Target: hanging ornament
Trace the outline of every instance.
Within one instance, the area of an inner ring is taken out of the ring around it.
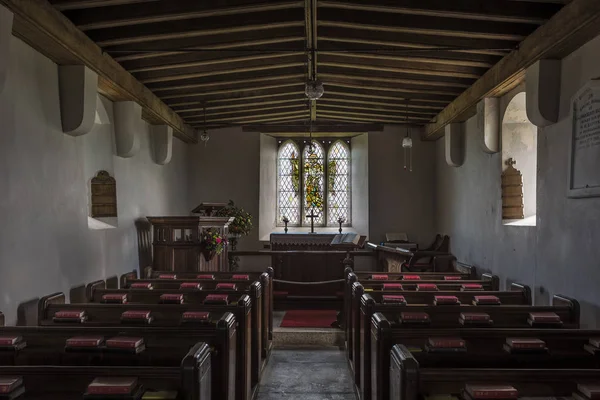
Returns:
[[[210,136],[207,131],[206,128],[207,124],[206,123],[206,106],[204,106],[204,130],[200,137],[200,139],[204,144],[205,148],[210,138]]]
[[[408,169],[407,168],[407,159],[409,164],[409,171],[412,172],[412,151],[413,143],[408,122],[408,100],[407,100],[405,120],[406,126],[406,136],[403,138],[402,145],[404,152],[404,170]]]

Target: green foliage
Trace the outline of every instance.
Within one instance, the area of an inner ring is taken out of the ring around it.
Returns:
[[[219,232],[213,229],[209,228],[202,232],[201,239],[201,244],[206,250],[211,251],[215,251],[217,255],[221,254],[223,252],[224,248],[227,244],[227,239],[223,238]]]
[[[244,209],[236,206],[232,200],[229,200],[228,206],[218,211],[217,215],[223,217],[234,217],[234,221],[229,225],[229,232],[232,234],[245,236],[249,234],[252,229],[252,215],[244,210]]]

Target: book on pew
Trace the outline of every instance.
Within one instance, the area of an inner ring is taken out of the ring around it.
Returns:
[[[142,398],[143,392],[143,387],[139,383],[137,377],[98,377],[88,385],[86,393],[84,395],[84,399],[105,399],[109,398],[120,399],[133,399],[137,400]]]
[[[460,290],[463,291],[483,291],[484,289],[483,285],[479,284],[462,284]]]
[[[465,398],[475,400],[485,400],[489,399],[500,400],[510,400],[518,398],[518,391],[513,387],[509,385],[485,384],[467,384],[464,390]]]
[[[250,279],[249,275],[245,274],[234,274],[231,279],[234,280],[248,280]]]
[[[419,291],[438,291],[438,289],[437,285],[433,284],[417,284],[416,290]]]
[[[141,323],[148,324],[152,322],[154,318],[151,314],[151,311],[133,310],[129,310],[122,313],[121,318],[121,322],[126,322]]]
[[[0,400],[13,400],[22,398],[21,396],[25,393],[25,389],[24,385],[20,385],[14,389],[10,392],[5,394],[0,393]]]
[[[26,342],[24,341],[22,336],[4,336],[0,338],[0,351],[6,350],[15,351],[21,350],[27,346]]]
[[[465,340],[458,338],[428,338],[428,341],[425,347],[427,352],[434,353],[449,353],[466,352],[467,349]]]
[[[153,288],[152,284],[148,282],[149,283],[136,282],[138,283],[132,283],[130,286],[130,288],[137,289],[142,289],[153,290]]]
[[[423,312],[401,312],[399,322],[402,324],[428,324],[431,322],[430,317],[427,313]]]
[[[421,277],[418,275],[403,275],[402,278],[402,280],[409,280],[413,281],[417,280],[421,280]]]
[[[13,393],[17,389],[23,386],[23,381],[22,377],[0,376],[0,395],[4,396],[5,395]]]
[[[104,294],[102,297],[102,301],[103,303],[112,304],[126,304],[128,299],[127,294]]]
[[[500,299],[496,296],[488,295],[484,295],[480,296],[474,296],[474,298],[472,302],[473,305],[500,305],[501,303]]]
[[[78,337],[73,337],[66,340],[65,350],[69,351],[78,350],[88,350],[99,349],[103,345],[104,341],[104,337],[100,336],[82,336]]]
[[[184,298],[183,294],[162,294],[159,299],[160,303],[165,304],[183,304],[184,302]]]
[[[444,280],[450,281],[461,280],[462,280],[462,277],[457,275],[452,275],[454,276],[444,276]]]
[[[383,290],[403,290],[403,288],[402,284],[396,283],[385,283],[387,284],[383,284]]]
[[[201,274],[196,276],[196,279],[210,280],[214,280],[215,279],[214,275],[208,274]]]
[[[224,290],[237,291],[237,285],[233,283],[218,283],[216,286],[216,290]]]
[[[54,314],[53,321],[56,322],[64,322],[68,323],[71,322],[82,323],[86,321],[88,317],[84,310],[75,310],[71,311],[58,311]]]
[[[600,383],[595,383],[591,384],[587,383],[585,384],[577,384],[577,390],[576,394],[583,396],[587,400],[600,400]]]
[[[137,337],[114,337],[106,341],[106,348],[109,350],[120,351],[138,354],[144,351],[146,347],[143,338]]]
[[[400,295],[383,295],[382,298],[382,303],[387,304],[406,305],[407,303],[404,296]]]
[[[222,304],[227,305],[228,303],[228,295],[212,294],[210,294],[205,297],[203,304]]]
[[[505,343],[503,347],[506,352],[511,353],[547,353],[548,349],[545,342],[543,340],[535,338],[507,338]]]
[[[177,275],[175,274],[160,274],[158,278],[161,279],[177,279]]]
[[[433,304],[436,305],[459,305],[461,304],[457,296],[434,296],[434,299]]]
[[[185,289],[202,290],[202,286],[200,283],[194,282],[185,282],[180,284],[180,289]]]
[[[465,313],[467,312],[459,314],[459,323],[462,325],[492,325],[493,321],[490,318],[489,314],[485,313]]]
[[[389,279],[388,275],[384,274],[374,274],[372,275],[371,276],[371,280],[387,280]]]
[[[182,322],[187,322],[187,323],[191,322],[196,323],[207,324],[211,322],[210,318],[210,314],[209,312],[197,311],[187,311],[182,314]]]
[[[562,326],[562,322],[559,316],[555,313],[551,312],[530,312],[527,321],[529,325],[533,327],[554,326]]]

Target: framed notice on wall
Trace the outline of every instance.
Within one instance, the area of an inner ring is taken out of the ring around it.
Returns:
[[[576,93],[572,101],[571,113],[572,127],[572,132],[570,144],[568,186],[568,197],[579,198],[600,196],[600,80],[591,80]]]

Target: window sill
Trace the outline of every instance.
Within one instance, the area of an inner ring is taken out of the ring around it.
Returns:
[[[115,229],[118,227],[118,223],[117,218],[97,218],[88,217],[88,228],[91,230],[100,230]]]
[[[523,219],[509,220],[504,220],[502,221],[503,225],[508,226],[536,226],[536,215],[532,215],[534,216],[527,217]]]

